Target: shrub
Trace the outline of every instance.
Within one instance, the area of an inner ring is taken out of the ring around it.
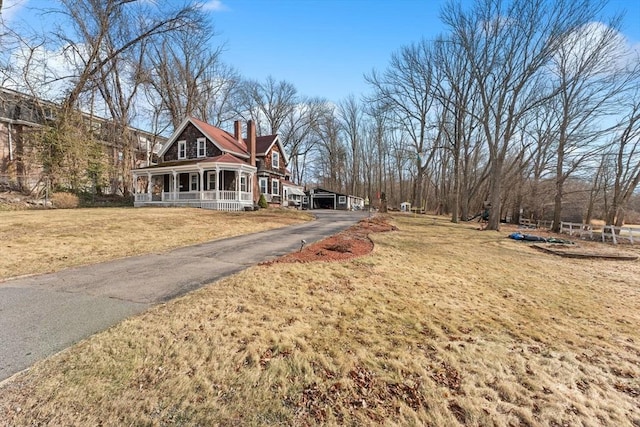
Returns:
[[[77,208],[79,205],[79,198],[75,194],[64,192],[59,192],[51,194],[51,200],[53,207],[61,209],[68,209]]]
[[[268,206],[268,204],[264,195],[265,194],[261,194],[259,199],[258,204],[261,208],[267,208]]]
[[[78,194],[80,198],[80,207],[134,207],[134,196],[125,196],[109,194],[94,194],[90,192],[83,192]]]

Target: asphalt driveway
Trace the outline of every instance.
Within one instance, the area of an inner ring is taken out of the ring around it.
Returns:
[[[60,272],[17,279],[0,282],[0,381],[30,366],[35,362],[59,351],[130,316],[144,311],[151,306],[171,299],[259,263],[298,250],[302,239],[309,243],[323,239],[347,228],[368,215],[368,212],[314,211],[317,220],[275,230],[220,240],[174,250],[166,253],[137,256],[93,265],[68,269]]]

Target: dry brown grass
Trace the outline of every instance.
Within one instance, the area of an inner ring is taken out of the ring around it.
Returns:
[[[397,216],[394,221],[400,231],[370,235],[376,245],[373,254],[347,262],[260,265],[172,302],[156,307],[43,362],[0,389],[0,417],[12,425],[295,425],[566,426],[640,426],[640,263],[567,259],[538,252],[526,243],[505,239],[506,233],[479,232],[468,225],[454,225],[440,218]]]
[[[233,213],[198,209],[172,208],[92,208],[65,210],[29,210],[0,212],[0,279],[21,275],[56,271],[66,267],[88,264],[145,253],[164,251],[178,247],[288,225],[310,219],[310,215],[298,211],[274,209]]]

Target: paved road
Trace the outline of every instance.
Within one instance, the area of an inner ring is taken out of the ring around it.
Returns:
[[[60,272],[0,282],[0,381],[30,366],[37,360],[42,359],[155,304],[166,301],[259,263],[299,249],[302,238],[310,243],[332,235],[348,227],[367,215],[367,212],[314,211],[317,220],[285,228],[205,243],[160,254],[150,254],[65,270]]]

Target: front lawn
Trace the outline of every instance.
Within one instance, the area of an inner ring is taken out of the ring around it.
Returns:
[[[578,425],[638,426],[640,421],[640,262],[600,261],[562,258],[537,251],[528,244],[507,239],[506,232],[478,231],[468,224],[455,225],[442,218],[398,216],[393,220],[399,231],[371,235],[376,245],[372,254],[344,262],[278,263],[256,266],[128,320],[38,364],[0,388],[0,417],[12,425],[419,425],[441,426]]]

